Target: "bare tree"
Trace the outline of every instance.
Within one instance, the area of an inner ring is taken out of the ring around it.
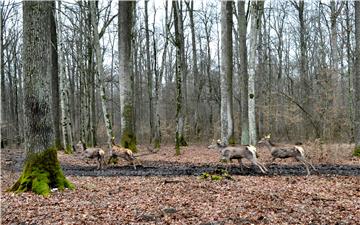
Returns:
[[[60,123],[59,123],[61,116],[60,106],[59,104],[60,100],[59,89],[59,75],[58,52],[58,48],[56,27],[56,22],[55,18],[56,12],[56,2],[52,2],[52,8],[50,24],[51,22],[51,31],[50,29],[51,35],[51,56],[52,70],[51,68],[52,74],[51,86],[52,104],[52,110],[53,124],[55,140],[55,146],[59,149],[63,148],[62,147],[61,142],[61,138]]]
[[[240,78],[241,83],[240,83],[239,87],[241,87],[241,116],[240,114],[241,122],[241,144],[245,145],[249,144],[249,125],[248,102],[248,88],[247,53],[246,38],[247,28],[247,24],[245,10],[245,1],[238,1],[238,22],[239,44],[239,60],[240,68],[239,72]]]
[[[261,28],[261,19],[263,11],[264,2],[260,1],[258,2],[251,2],[251,7],[250,11],[251,17],[250,43],[249,60],[249,73],[248,88],[249,94],[248,98],[249,110],[249,144],[255,145],[257,141],[256,123],[255,112],[255,80],[256,58],[256,51],[258,43],[258,39],[259,31]]]
[[[153,77],[151,69],[150,52],[150,41],[149,28],[149,24],[148,17],[149,19],[148,12],[148,0],[145,0],[145,22],[146,42],[146,62],[147,68],[146,66],[147,76],[148,86],[149,106],[149,115],[150,135],[150,143],[152,142],[155,136],[154,123],[154,115],[153,94]],[[156,54],[154,57],[156,58]]]
[[[91,0],[90,4],[91,10],[91,19],[92,25],[94,29],[94,43],[98,73],[98,78],[100,86],[101,100],[102,109],[107,135],[107,142],[110,150],[109,155],[113,154],[112,153],[112,145],[113,133],[111,120],[110,115],[107,108],[106,101],[107,100],[104,82],[104,77],[105,77],[103,65],[102,55],[100,47],[100,41],[98,30],[98,22],[96,18],[97,12],[96,14],[96,9],[95,2]]]
[[[185,140],[184,129],[185,122],[184,109],[183,100],[184,102],[183,93],[182,95],[183,89],[183,80],[185,76],[186,71],[185,64],[184,41],[182,12],[180,11],[179,2],[173,1],[172,3],[174,14],[175,35],[176,57],[176,78],[175,76],[176,84],[176,135],[175,139],[176,143],[175,148],[176,146],[176,154],[179,155],[180,153],[180,146],[186,146],[187,144]]]
[[[354,126],[355,130],[355,141],[356,145],[355,150],[359,155],[360,149],[360,2],[356,0],[355,5],[355,39],[356,43],[355,58],[355,65],[354,84],[354,88],[355,116],[354,120],[355,122]]]
[[[234,144],[234,134],[233,111],[233,94],[232,81],[233,77],[232,48],[232,13],[232,9],[233,1],[222,1],[221,4],[221,68],[220,72],[221,104],[221,110],[220,114],[221,120],[221,141],[225,144]]]
[[[65,152],[70,153],[72,150],[73,141],[72,134],[72,129],[69,110],[69,88],[67,76],[66,63],[64,54],[64,40],[62,35],[61,14],[61,1],[59,1],[58,14],[58,23],[57,30],[59,42],[59,50],[58,55],[59,53],[60,76],[60,85],[61,93],[60,97],[61,105],[61,119],[63,138],[63,143],[65,150]]]
[[[120,112],[121,120],[121,145],[126,148],[136,151],[136,139],[134,126],[135,122],[134,114],[133,95],[133,80],[131,55],[132,23],[134,4],[134,2],[128,1],[119,1],[119,26],[118,30],[119,36],[119,58],[120,100],[121,114]]]

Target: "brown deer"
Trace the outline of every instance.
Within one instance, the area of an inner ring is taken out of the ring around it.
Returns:
[[[217,142],[217,147],[220,151],[221,156],[221,160],[228,161],[232,161],[233,159],[237,159],[239,163],[241,171],[243,171],[243,167],[242,160],[244,158],[248,160],[260,169],[262,173],[266,173],[266,171],[268,171],[265,166],[264,166],[259,162],[257,160],[256,151],[256,147],[249,145],[243,145],[234,147],[223,145],[219,139]]]
[[[141,164],[130,149],[124,148],[120,146],[115,143],[115,139],[113,136],[112,141],[112,153],[110,156],[109,162],[113,159],[122,158],[129,162],[133,165],[134,169],[136,169],[135,161],[138,165],[142,165]]]
[[[94,159],[94,157],[97,161],[97,169],[102,169],[105,163],[105,151],[103,149],[96,147],[92,147],[94,148],[86,148],[84,152],[83,153],[84,157],[92,159]]]
[[[314,170],[316,170],[314,166],[309,162],[305,159],[305,154],[304,150],[301,146],[297,145],[292,146],[288,147],[284,146],[277,146],[273,144],[270,140],[270,135],[267,135],[258,142],[258,144],[263,144],[270,150],[272,158],[272,162],[274,162],[276,158],[284,159],[285,158],[294,158],[298,161],[299,161],[305,166],[307,173],[307,175],[311,175],[308,167],[309,164]]]

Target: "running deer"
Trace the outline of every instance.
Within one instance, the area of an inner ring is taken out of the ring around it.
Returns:
[[[314,166],[309,162],[305,160],[305,154],[304,150],[301,146],[297,145],[292,146],[288,147],[284,146],[277,146],[273,144],[270,140],[270,135],[267,135],[258,142],[258,144],[263,144],[270,150],[272,158],[272,162],[274,162],[276,158],[284,159],[285,158],[294,158],[298,161],[299,161],[305,166],[307,173],[307,175],[311,175],[308,167],[309,164],[314,170],[316,170]]]
[[[221,160],[230,161],[231,163],[232,159],[237,159],[240,165],[241,172],[243,169],[242,159],[244,158],[248,160],[253,164],[257,166],[261,171],[262,173],[266,173],[266,171],[268,171],[265,166],[264,166],[259,162],[257,160],[256,151],[256,147],[249,145],[245,145],[233,147],[228,147],[223,144],[222,144],[220,140],[218,140],[217,143],[217,147],[220,151],[221,156]]]

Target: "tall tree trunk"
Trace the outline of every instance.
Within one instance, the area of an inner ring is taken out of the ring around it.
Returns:
[[[69,110],[69,93],[68,84],[66,73],[64,50],[64,41],[62,36],[61,13],[61,3],[59,0],[58,14],[58,18],[57,31],[59,42],[59,50],[58,54],[59,56],[60,78],[60,85],[61,93],[60,97],[61,105],[61,119],[63,138],[63,143],[66,153],[71,153],[72,149],[72,131]],[[53,82],[53,77],[52,80]]]
[[[155,136],[154,123],[154,115],[153,94],[153,77],[151,69],[150,50],[150,37],[149,33],[148,8],[148,0],[145,0],[145,22],[146,42],[146,66],[148,87],[149,107],[149,114],[150,134],[150,143],[152,143]],[[154,57],[156,58],[156,54]]]
[[[241,87],[241,113],[240,117],[241,123],[241,145],[249,145],[249,126],[248,103],[248,82],[247,59],[247,49],[246,42],[247,24],[245,12],[245,1],[238,1],[238,17],[239,47],[240,69],[239,74],[240,72],[240,78],[241,84],[238,86]]]
[[[180,146],[186,146],[187,144],[185,140],[184,133],[184,125],[185,121],[184,114],[184,109],[182,91],[183,91],[182,82],[183,77],[184,79],[185,70],[184,47],[184,43],[182,25],[182,16],[180,11],[179,2],[173,1],[172,3],[174,15],[175,35],[176,57],[176,73],[175,77],[176,83],[176,135],[175,139],[176,155],[180,155]]]
[[[255,81],[256,59],[256,53],[259,30],[261,29],[261,18],[264,6],[264,2],[258,1],[260,2],[252,2],[251,9],[250,8],[251,18],[250,43],[249,70],[249,75],[248,88],[249,94],[248,98],[249,110],[249,143],[254,146],[257,142],[256,122],[255,101]]]
[[[155,18],[154,16],[153,29],[153,43],[154,61],[155,83],[154,107],[155,111],[154,116],[154,136],[153,140],[154,148],[158,149],[159,148],[160,148],[161,139],[160,120],[160,108],[161,106],[159,100],[160,102],[161,83],[165,66],[167,49],[168,45],[168,2],[165,2],[165,41],[163,51],[162,63],[160,69],[160,71],[157,70],[157,48],[156,44],[155,27]]]
[[[96,122],[96,99],[95,94],[96,84],[95,73],[96,75],[95,68],[94,58],[93,45],[93,31],[91,23],[91,11],[89,10],[88,12],[87,23],[88,31],[87,29],[88,44],[87,42],[88,71],[87,75],[88,79],[88,87],[90,115],[89,121],[90,129],[90,145],[92,146],[96,146],[97,144],[96,133],[97,129]],[[88,6],[89,9],[90,7],[90,2],[87,2]]]
[[[1,119],[0,117],[1,123],[1,135],[0,133],[1,139],[1,148],[4,148],[7,144],[7,140],[6,127],[6,109],[8,107],[5,107],[6,103],[6,99],[5,80],[5,73],[4,69],[5,65],[4,60],[4,51],[5,53],[4,46],[4,33],[3,31],[5,27],[5,21],[3,17],[3,13],[1,9],[0,20],[0,51],[0,76],[1,74],[0,80],[1,86],[0,90],[1,100]]]
[[[91,0],[90,4],[91,10],[91,20],[94,31],[94,44],[96,56],[96,60],[98,72],[98,79],[100,86],[101,101],[103,114],[104,118],[104,122],[106,127],[107,135],[108,138],[107,141],[110,151],[109,155],[112,155],[112,145],[113,133],[110,115],[107,108],[106,103],[107,98],[106,95],[104,81],[105,76],[104,71],[102,57],[102,53],[101,53],[99,37],[98,28],[98,23],[96,15],[96,9],[95,2]]]
[[[119,1],[119,26],[118,30],[119,36],[119,67],[120,91],[121,123],[121,145],[126,148],[136,151],[136,137],[134,127],[135,120],[134,116],[133,93],[133,80],[131,54],[132,24],[133,11],[134,3],[129,1]]]
[[[360,154],[360,2],[356,0],[355,5],[355,38],[356,44],[355,57],[355,61],[354,66],[355,64],[354,85],[354,89],[355,117],[354,119],[355,123],[354,125],[355,131],[354,133],[356,146],[355,148],[358,154]]]
[[[25,135],[27,155],[23,171],[20,177],[10,190],[17,192],[32,191],[38,194],[49,195],[51,188],[58,188],[62,190],[66,188],[72,188],[73,186],[63,175],[57,156],[57,152],[54,146],[54,134],[52,126],[52,121],[50,109],[50,98],[49,94],[51,87],[51,71],[50,73],[51,60],[49,57],[51,49],[50,43],[51,41],[50,33],[51,2],[31,1],[24,1],[23,4],[23,68],[25,76],[24,84],[25,116],[26,120],[25,125],[26,130]]]
[[[331,52],[332,64],[333,76],[332,78],[334,83],[334,87],[336,87],[336,91],[333,91],[334,95],[333,97],[335,101],[335,103],[339,108],[342,104],[342,100],[343,98],[342,91],[342,79],[341,74],[339,68],[339,56],[337,44],[338,44],[337,31],[337,19],[339,15],[341,12],[343,5],[344,2],[341,2],[339,7],[337,9],[336,5],[336,1],[331,1],[330,4],[330,11],[331,9],[330,16],[331,27],[330,42]]]
[[[55,144],[56,148],[61,149],[62,147],[61,142],[60,121],[61,115],[59,102],[60,104],[59,85],[59,77],[57,43],[56,21],[55,18],[56,8],[55,1],[50,4],[52,4],[51,21],[50,19],[51,27],[51,63],[52,67],[51,72],[52,76],[51,77],[51,84],[52,106],[52,114],[54,133],[55,140]]]
[[[194,132],[197,139],[199,138],[200,131],[199,116],[199,111],[201,92],[202,87],[200,83],[201,82],[198,69],[197,60],[196,36],[195,32],[194,13],[194,1],[189,1],[191,2],[186,2],[188,11],[189,11],[190,28],[191,32],[192,50],[192,68],[194,84],[194,91],[195,99],[194,106],[195,104],[194,117]]]
[[[232,75],[233,71],[232,52],[232,7],[233,1],[222,1],[221,4],[221,64],[220,77],[221,99],[221,110],[220,114],[221,120],[221,139],[223,143],[228,144],[235,144],[234,136],[233,115],[233,100]]]

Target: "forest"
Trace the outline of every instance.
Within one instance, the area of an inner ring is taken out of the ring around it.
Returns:
[[[0,2],[0,41],[1,195],[1,223],[8,224],[296,224],[356,224],[360,219],[360,156],[360,2],[335,0],[244,1],[196,0],[76,1],[31,1],[5,0]]]

